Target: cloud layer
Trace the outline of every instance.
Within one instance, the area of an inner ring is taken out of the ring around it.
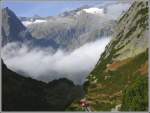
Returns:
[[[19,45],[21,44],[15,43],[10,43],[3,47],[2,52],[2,56],[4,61],[9,68],[15,71],[30,77],[47,82],[51,81],[55,79],[63,78],[63,77],[67,78],[71,80],[76,84],[83,84],[86,78],[91,71],[93,69],[99,58],[101,53],[104,51],[105,47],[108,43],[110,40],[110,38],[103,38],[94,42],[88,43],[70,53],[67,53],[62,50],[58,50],[56,53],[51,52],[51,48],[44,49],[34,48],[29,48],[27,44]]]

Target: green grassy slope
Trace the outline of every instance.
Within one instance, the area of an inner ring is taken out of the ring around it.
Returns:
[[[147,111],[148,105],[148,67],[148,10],[148,2],[140,1],[142,2],[134,2],[133,4],[125,14],[118,22],[116,28],[116,32],[112,41],[106,46],[105,50],[94,69],[88,77],[88,81],[84,85],[86,93],[85,98],[89,101],[91,110],[94,111],[109,111],[113,110],[130,111]],[[79,104],[79,100],[75,100],[70,107],[71,110],[81,110]],[[130,99],[130,94],[134,98]],[[141,100],[142,97],[145,100]],[[140,90],[143,88],[143,91]]]

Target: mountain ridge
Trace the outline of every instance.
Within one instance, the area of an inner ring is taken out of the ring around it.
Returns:
[[[69,104],[76,98],[79,98],[83,96],[82,87],[80,86],[76,86],[70,81],[64,78],[47,83],[42,82],[28,77],[24,77],[8,69],[5,64],[1,60],[2,64],[2,111],[64,111]],[[72,92],[77,92],[75,93]]]
[[[6,45],[7,43],[15,41],[22,42],[30,40],[32,40],[32,37],[26,28],[20,21],[15,14],[16,13],[14,13],[7,7],[3,9],[2,10],[2,46]]]
[[[21,43],[25,42],[30,43],[31,48],[33,46],[44,48],[50,46],[51,47],[55,50],[60,49],[62,49],[66,51],[72,51],[76,49],[89,42],[92,42],[102,37],[106,37],[111,35],[113,31],[112,29],[115,24],[115,21],[96,15],[85,13],[84,10],[81,14],[77,15],[70,16],[66,16],[48,17],[45,21],[45,18],[43,23],[43,21],[35,20],[37,19],[41,19],[41,17],[37,16],[39,17],[28,18],[31,19],[36,23],[34,24],[26,27],[22,24],[21,20],[27,19],[25,18],[18,18],[13,11],[12,12],[9,8],[6,8],[2,9],[2,46],[3,46],[10,42],[16,42],[16,41]],[[100,22],[101,19],[104,23]],[[96,24],[94,23],[97,22]]]

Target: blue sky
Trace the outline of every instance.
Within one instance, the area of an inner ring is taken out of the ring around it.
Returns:
[[[69,0],[63,0],[55,1],[57,0],[42,1],[42,0],[34,2],[32,1],[21,1],[23,2],[7,0],[4,2],[3,2],[2,6],[4,7],[8,7],[12,10],[14,11],[17,16],[23,16],[28,17],[32,16],[36,14],[40,16],[53,16],[57,15],[62,12],[68,10],[74,9],[84,5],[87,5],[100,4],[107,1],[107,2],[110,1],[114,1],[112,0],[83,0],[81,1],[77,0],[79,1],[71,0],[73,1]]]
[[[57,15],[62,12],[68,10],[74,9],[84,5],[88,5],[99,4],[107,0],[81,0],[83,1],[79,0],[81,1],[77,0],[79,1],[72,0],[74,1],[68,0],[65,1],[61,0],[58,1],[54,0],[48,1],[44,1],[40,0],[42,1],[26,1],[22,2],[16,1],[6,1],[2,3],[3,8],[4,7],[8,7],[15,12],[17,16],[25,16],[29,17],[34,15],[36,14],[40,16],[53,16]]]

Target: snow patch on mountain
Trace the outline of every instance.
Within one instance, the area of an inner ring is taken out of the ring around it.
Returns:
[[[104,14],[104,9],[101,9],[94,7],[86,9],[83,9],[83,11],[85,11],[86,13],[99,14]]]
[[[81,13],[84,12],[88,14],[92,14],[102,16],[104,15],[104,8],[100,8],[93,7],[89,8],[83,9],[77,12],[77,15],[83,14]]]
[[[22,21],[23,25],[28,26],[32,24],[40,23],[47,22],[47,20],[42,20],[38,19],[34,21],[30,20],[24,21]]]
[[[83,11],[87,12],[85,13],[98,14],[103,15],[104,13],[104,9],[103,8],[99,9],[101,8],[92,7],[94,8],[83,9]]]

